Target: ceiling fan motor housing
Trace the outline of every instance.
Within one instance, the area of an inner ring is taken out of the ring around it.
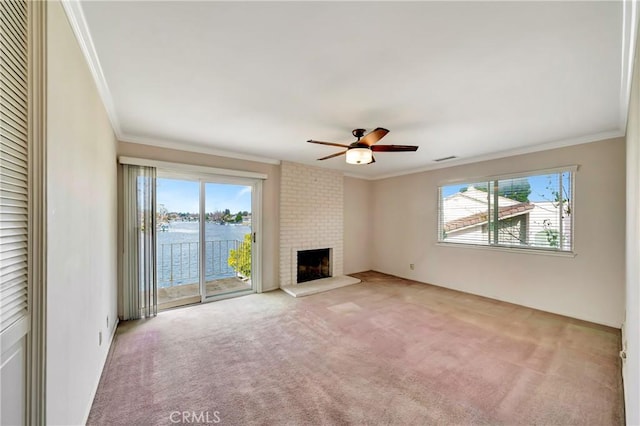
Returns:
[[[366,129],[359,128],[353,130],[352,133],[354,137],[358,138],[358,140],[364,136]]]

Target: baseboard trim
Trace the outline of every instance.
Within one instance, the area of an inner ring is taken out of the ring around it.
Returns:
[[[108,347],[102,360],[102,366],[96,382],[94,387],[91,393],[89,403],[84,416],[83,420],[83,424],[87,424],[90,413],[97,391],[99,387],[103,372],[110,353],[120,319],[116,315],[116,319],[109,337]]]

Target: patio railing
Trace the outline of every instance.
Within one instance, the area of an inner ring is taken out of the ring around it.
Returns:
[[[198,283],[200,274],[199,267],[199,242],[184,242],[182,243],[162,243],[157,246],[157,277],[158,287],[169,287],[188,284]],[[239,276],[239,272],[229,265],[229,258],[233,253],[237,257],[246,257],[248,259],[236,258],[237,265],[249,262],[250,250],[242,250],[243,241],[235,240],[214,240],[205,242],[205,280],[210,281],[218,279]]]

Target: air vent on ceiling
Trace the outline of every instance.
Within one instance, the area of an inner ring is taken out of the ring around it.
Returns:
[[[433,160],[436,162],[440,162],[449,160],[457,158],[456,156],[446,156],[448,157],[444,157],[437,159]]]

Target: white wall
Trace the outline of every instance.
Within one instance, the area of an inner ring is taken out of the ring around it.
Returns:
[[[47,325],[47,423],[61,425],[82,424],[86,420],[106,357],[117,314],[116,237],[116,143],[105,111],[84,58],[60,3],[49,1],[47,9],[48,76],[47,81],[47,164],[47,262],[48,266]],[[103,342],[99,345],[99,332],[103,333]],[[110,323],[108,329],[106,323],[108,316]]]
[[[626,407],[626,419],[628,425],[640,425],[640,409],[639,405],[640,397],[640,58],[640,42],[636,52],[627,133],[627,193],[626,220],[627,228],[626,251],[626,310],[624,344],[627,354],[627,359],[623,365],[623,372]]]
[[[625,198],[625,152],[624,139],[616,139],[442,169],[376,181],[373,185],[373,269],[399,276],[607,325],[620,327],[624,316]],[[466,179],[559,167],[572,164],[581,165],[575,179],[575,258],[528,254],[487,249],[437,246],[437,224],[438,186],[455,179]],[[415,263],[415,271],[409,269],[409,263]]]
[[[347,274],[372,270],[371,256],[372,236],[373,224],[371,220],[372,216],[372,181],[348,177],[344,176],[344,273]]]

